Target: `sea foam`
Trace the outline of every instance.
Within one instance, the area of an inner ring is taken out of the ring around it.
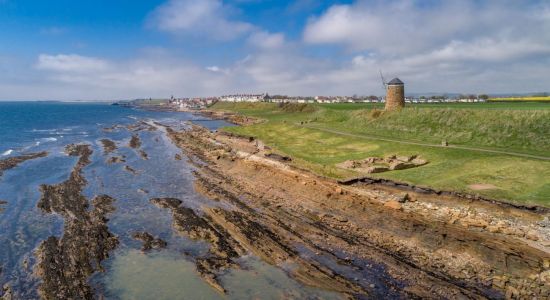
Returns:
[[[10,155],[13,151],[14,150],[10,149],[2,153],[2,156],[6,156]]]
[[[51,137],[47,137],[49,138],[45,138],[41,139],[41,141],[46,142],[53,142],[57,141],[57,138]]]

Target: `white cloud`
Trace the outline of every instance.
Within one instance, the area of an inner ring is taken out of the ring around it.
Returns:
[[[248,37],[248,42],[252,45],[256,47],[267,49],[276,49],[284,46],[285,42],[285,35],[281,33],[270,33],[266,31],[256,31]]]
[[[362,84],[367,90],[375,90],[378,85],[377,72],[380,68],[388,73],[402,77],[413,91],[515,92],[538,91],[548,89],[546,82],[550,82],[550,75],[541,71],[545,67],[550,67],[550,5],[543,1],[514,1],[510,0],[492,1],[463,0],[459,1],[435,1],[428,5],[419,6],[419,2],[406,0],[372,1],[360,1],[347,5],[334,5],[319,16],[309,20],[303,35],[303,41],[311,46],[334,45],[342,47],[354,57],[347,62],[334,65],[322,75],[320,81],[338,82],[341,90],[355,90],[355,85]]]
[[[170,0],[153,11],[151,18],[151,23],[161,30],[179,34],[184,34],[203,37],[218,40],[230,40],[241,36],[253,30],[254,26],[248,23],[230,19],[229,12],[231,8],[223,4],[221,0],[202,0],[198,1],[190,0]]]
[[[547,45],[550,41],[550,25],[545,17],[548,5],[530,5],[524,1],[478,1],[472,0],[435,2],[430,6],[418,6],[416,1],[402,0],[378,1],[361,1],[348,5],[334,5],[318,18],[310,19],[304,31],[304,42],[312,44],[338,44],[343,45],[354,51],[374,51],[388,55],[408,55],[443,47],[453,41],[465,43],[487,40],[516,42],[518,38],[526,42],[541,42]]]
[[[221,68],[211,68],[220,72],[212,72],[192,62],[172,56],[169,52],[156,48],[143,51],[140,57],[121,61],[115,61],[72,54],[59,54],[55,55],[43,54],[39,55],[34,66],[38,72],[30,70],[25,74],[20,74],[18,81],[24,81],[23,77],[31,73],[35,82],[31,84],[27,79],[28,88],[19,90],[14,96],[9,96],[10,92],[17,90],[17,85],[1,85],[4,81],[0,73],[0,85],[3,89],[3,94],[0,98],[37,99],[56,99],[60,100],[77,99],[90,100],[113,99],[125,99],[145,97],[168,97],[173,94],[193,96],[222,94],[228,86],[228,79]]]
[[[222,70],[217,66],[210,66],[205,68],[208,70],[214,72],[219,72]]]
[[[228,74],[231,72],[227,69],[224,69],[217,66],[209,66],[205,69],[211,72],[218,73]]]
[[[109,68],[109,64],[104,60],[96,58],[82,56],[73,54],[65,55],[67,54],[53,55],[42,54],[38,56],[38,61],[36,65],[37,68],[43,70],[61,71],[70,72],[84,72],[97,71],[104,70]]]

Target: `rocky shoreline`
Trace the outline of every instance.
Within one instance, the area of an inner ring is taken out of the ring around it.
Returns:
[[[286,161],[267,157],[268,152],[261,142],[220,133],[214,133],[194,125],[192,129],[179,132],[167,128],[168,135],[183,151],[196,168],[196,190],[211,198],[231,205],[232,209],[204,208],[204,214],[238,243],[240,247],[274,265],[293,264],[298,267],[287,271],[291,276],[305,284],[344,293],[351,297],[393,295],[399,297],[458,298],[550,297],[550,228],[548,213],[484,202],[467,201],[454,195],[435,194],[412,190],[405,192],[398,187],[363,184],[359,181],[346,185],[294,168]],[[369,276],[354,280],[341,266]],[[334,264],[317,261],[321,257],[330,257]],[[210,273],[216,274],[217,269],[209,269]],[[220,284],[215,280],[210,284]]]

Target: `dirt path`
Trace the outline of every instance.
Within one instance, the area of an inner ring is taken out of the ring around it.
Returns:
[[[410,141],[379,137],[361,134],[354,134],[326,128],[296,123],[295,125],[308,128],[322,131],[335,134],[346,136],[355,137],[366,139],[377,140],[405,144],[439,148],[448,149],[446,148],[474,151],[490,153],[499,154],[503,154],[512,156],[528,158],[544,160],[549,160],[550,162],[550,157],[534,155],[529,154],[506,151],[486,149],[473,147],[454,145],[442,146],[442,145]]]

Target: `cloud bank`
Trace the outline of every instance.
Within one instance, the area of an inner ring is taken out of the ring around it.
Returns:
[[[346,5],[333,5],[318,15],[310,16],[298,38],[288,39],[285,32],[271,32],[257,24],[239,20],[240,10],[219,0],[192,1],[188,0],[170,0],[153,10],[144,23],[174,38],[186,37],[191,44],[195,39],[207,39],[223,53],[225,43],[238,44],[240,59],[212,62],[194,57],[173,49],[141,54],[122,60],[69,53],[40,53],[28,69],[9,76],[0,73],[0,86],[5,98],[11,95],[33,99],[120,99],[140,97],[203,96],[242,92],[263,92],[302,95],[321,95],[382,94],[378,70],[383,70],[387,77],[398,76],[406,82],[408,92],[508,93],[550,91],[550,6],[547,1],[483,1],[473,0],[451,1],[418,1],[399,0],[387,1],[359,1]],[[9,69],[13,66],[0,56],[0,69]]]

